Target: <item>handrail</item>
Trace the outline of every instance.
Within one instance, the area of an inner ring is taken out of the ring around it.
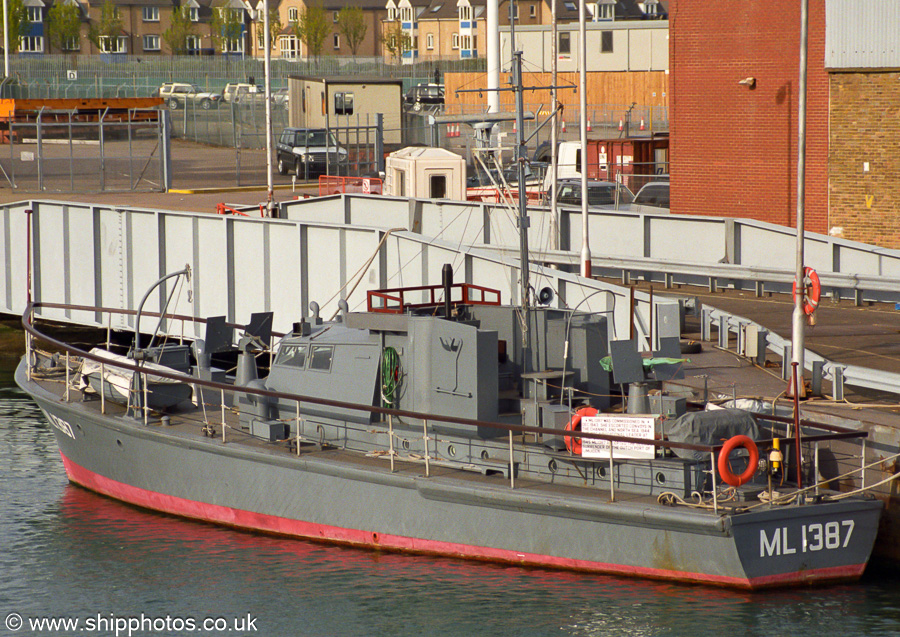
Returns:
[[[154,370],[152,375],[224,391],[237,391],[246,394],[291,400],[311,404],[361,412],[480,427],[488,427],[515,433],[528,433],[573,437],[573,431],[486,421],[361,404],[287,392],[279,392],[206,380],[183,374],[161,370]],[[22,318],[22,326],[28,334],[53,345],[64,351],[95,361],[136,372],[145,372],[141,365],[125,363],[111,364],[109,360],[44,334],[33,325],[31,317],[34,308],[47,307],[63,309],[85,309],[81,306],[38,302],[30,302]],[[675,442],[663,440],[634,438],[581,431],[575,437],[623,443],[633,443],[671,449],[683,449],[711,453],[721,450],[724,444],[708,445]],[[868,432],[847,430],[843,432],[827,434],[820,436],[804,436],[805,441],[857,438],[868,438]],[[202,318],[171,315],[175,319],[205,322]],[[584,460],[573,455],[572,460]],[[123,309],[122,313],[134,313]],[[766,414],[757,414],[765,419]]]

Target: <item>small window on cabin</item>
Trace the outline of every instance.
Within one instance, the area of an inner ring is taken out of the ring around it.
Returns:
[[[281,348],[276,364],[300,368],[305,367],[308,345],[286,345]]]
[[[601,44],[600,53],[613,53],[613,30],[601,31]]]
[[[571,56],[571,34],[567,32],[559,32],[558,48],[558,52],[560,56]]]
[[[330,371],[333,355],[333,346],[314,345],[311,349],[309,365],[309,370],[324,371]]]
[[[442,175],[431,175],[429,180],[430,190],[430,198],[441,199],[446,197],[447,187],[447,182],[446,175],[440,174]]]
[[[337,92],[335,95],[335,113],[339,115],[352,115],[354,111],[354,92]]]

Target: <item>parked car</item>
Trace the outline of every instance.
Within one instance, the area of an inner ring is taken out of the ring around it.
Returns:
[[[290,97],[288,88],[278,88],[271,92],[272,105],[276,108],[282,108],[286,110],[289,110]]]
[[[425,105],[440,105],[444,104],[445,98],[444,85],[434,84],[419,84],[408,91],[404,97],[404,101],[408,106],[412,106],[414,110],[420,110]]]
[[[228,103],[245,101],[249,99],[265,100],[265,91],[264,87],[255,84],[245,83],[228,83],[223,90],[222,96],[224,101]]]
[[[632,210],[636,207],[658,208],[668,210],[670,206],[670,185],[668,181],[654,181],[646,184],[639,190],[632,204]]]
[[[588,207],[608,207],[625,206],[632,203],[634,195],[626,186],[614,182],[593,180],[588,180]],[[572,206],[581,206],[582,200],[581,179],[564,179],[557,182],[557,205]],[[550,199],[549,191],[544,194],[544,203],[549,205]]]
[[[324,174],[340,174],[346,171],[348,152],[338,142],[333,133],[323,128],[314,129],[306,128],[287,128],[282,131],[276,146],[277,162],[279,173],[285,176],[292,168],[298,178]]]
[[[204,110],[218,107],[222,100],[222,95],[218,93],[204,92],[195,84],[175,82],[163,83],[157,93],[159,97],[163,98],[169,109],[174,110],[186,107],[189,103]]]

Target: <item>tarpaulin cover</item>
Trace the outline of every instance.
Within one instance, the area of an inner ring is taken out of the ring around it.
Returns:
[[[744,434],[755,440],[759,438],[759,428],[756,421],[749,412],[738,409],[718,409],[713,411],[689,412],[666,424],[665,428],[668,439],[673,442],[702,445],[719,445],[734,436]],[[674,448],[673,452],[679,457],[698,460],[708,458],[708,453],[684,449]]]

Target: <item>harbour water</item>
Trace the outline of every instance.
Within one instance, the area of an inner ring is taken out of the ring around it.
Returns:
[[[53,436],[35,404],[11,384],[8,369],[0,379],[0,614],[5,622],[1,635],[194,635],[333,636],[340,637],[399,636],[692,635],[897,635],[900,628],[900,571],[871,567],[861,584],[749,594],[712,588],[502,566],[428,557],[371,552],[244,533],[143,511],[87,492],[67,483]],[[50,620],[68,620],[69,628],[51,627]]]

